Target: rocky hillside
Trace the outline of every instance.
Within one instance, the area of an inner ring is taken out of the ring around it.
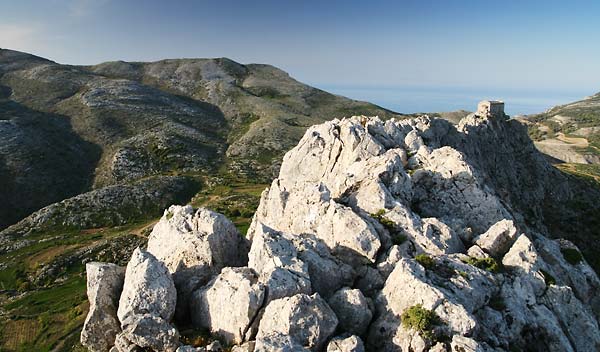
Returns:
[[[91,351],[221,351],[408,351],[596,351],[600,349],[600,280],[574,243],[557,237],[568,237],[587,251],[598,243],[597,238],[581,238],[555,224],[581,220],[582,216],[572,213],[568,202],[577,202],[597,215],[600,190],[553,168],[535,148],[522,124],[503,116],[485,117],[469,114],[456,127],[443,120],[421,118],[398,121],[363,117],[329,121],[309,128],[296,147],[284,156],[279,175],[261,195],[260,203],[245,237],[221,214],[188,206],[170,206],[149,235],[147,247],[135,249],[126,267],[99,262],[87,263],[87,289],[90,307],[81,335],[81,343]],[[587,236],[597,235],[598,224],[587,229]]]
[[[255,181],[271,179],[283,153],[297,143],[308,126],[325,121],[324,117],[341,117],[359,113],[391,117],[393,113],[371,104],[336,96],[298,82],[279,69],[266,65],[243,65],[227,59],[193,59],[167,60],[150,63],[109,62],[94,66],[77,66],[63,65],[25,53],[0,48],[0,176],[4,183],[0,191],[0,229],[13,224],[40,208],[79,194],[115,184],[131,184],[144,178],[177,174],[189,177],[223,174],[246,175]]]
[[[530,135],[536,142],[536,146],[543,152],[559,161],[569,163],[592,164],[600,164],[600,92],[583,100],[563,105],[554,107],[540,114],[526,116],[524,120],[529,126]]]

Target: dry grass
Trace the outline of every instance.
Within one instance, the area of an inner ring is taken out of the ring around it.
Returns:
[[[39,334],[41,323],[35,319],[23,319],[21,320],[10,320],[5,322],[2,339],[1,350],[6,352],[19,351],[25,343],[32,341]]]

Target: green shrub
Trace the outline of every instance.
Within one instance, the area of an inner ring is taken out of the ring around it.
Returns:
[[[391,232],[395,232],[396,230],[396,224],[392,221],[388,219],[384,216],[385,212],[386,212],[385,209],[380,209],[377,213],[371,214],[369,215],[373,218],[379,221],[387,230]]]
[[[469,280],[469,276],[468,273],[464,271],[459,270],[457,271],[456,272],[456,273],[465,279]]]
[[[415,256],[415,260],[425,268],[428,269],[433,269],[435,266],[435,260],[426,254],[417,254],[419,255]]]
[[[554,277],[549,273],[542,269],[540,271],[542,274],[544,278],[545,284],[548,286],[557,284],[556,283],[556,281]]]
[[[480,258],[471,257],[465,261],[467,262],[465,263],[475,266],[475,267],[489,271],[493,273],[497,273],[501,271],[501,267],[499,263],[493,258],[492,257]]]
[[[564,248],[560,250],[565,260],[572,265],[576,265],[581,262],[583,258],[581,254],[577,249],[571,248]]]
[[[417,304],[419,305],[412,306],[403,312],[401,316],[401,322],[403,327],[407,329],[411,329],[430,336],[433,326],[439,324],[440,320],[436,313],[430,310],[423,308],[421,304]]]

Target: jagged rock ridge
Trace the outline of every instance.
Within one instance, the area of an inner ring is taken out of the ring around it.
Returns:
[[[285,155],[279,176],[264,193],[245,240],[227,219],[204,209],[174,206],[168,209],[153,231],[148,251],[137,250],[125,273],[123,290],[118,308],[107,305],[93,311],[119,318],[122,330],[115,336],[114,351],[129,351],[138,347],[171,351],[214,350],[214,345],[203,347],[179,346],[174,328],[190,319],[195,326],[205,328],[239,351],[592,351],[600,349],[600,280],[570,241],[553,239],[546,225],[544,201],[569,197],[568,187],[533,147],[521,125],[502,116],[483,117],[470,114],[456,128],[445,121],[422,118],[400,121],[361,117],[326,122],[309,128],[297,146]],[[103,345],[93,343],[94,325],[89,325],[81,341],[92,351],[106,350]],[[191,316],[168,321],[176,309],[190,311]],[[115,294],[90,285],[90,294],[97,302],[99,293]],[[227,238],[222,247],[211,245],[210,238]],[[141,258],[153,264],[138,269]],[[198,280],[177,281],[181,274]],[[132,287],[148,290],[147,294],[131,291]],[[166,302],[178,302],[164,313]],[[154,293],[159,291],[169,296],[158,299]],[[104,301],[117,302],[117,296]],[[145,306],[158,308],[140,311]]]

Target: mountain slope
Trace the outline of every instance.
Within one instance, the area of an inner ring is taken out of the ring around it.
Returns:
[[[0,49],[0,133],[0,170],[7,185],[0,192],[0,229],[47,205],[89,190],[123,182],[131,182],[151,176],[179,173],[190,175],[213,175],[232,172],[238,175],[246,175],[256,180],[269,178],[277,166],[276,160],[299,139],[308,126],[323,121],[322,116],[339,116],[366,113],[389,117],[395,114],[376,106],[333,95],[297,82],[282,71],[267,65],[242,65],[227,59],[193,59],[167,60],[151,63],[110,62],[94,66],[77,66],[63,65],[24,53]]]
[[[540,114],[526,116],[524,121],[529,124],[530,135],[536,142],[536,146],[543,152],[560,161],[572,163],[595,164],[600,164],[600,93],[598,93],[579,101],[554,107]]]

